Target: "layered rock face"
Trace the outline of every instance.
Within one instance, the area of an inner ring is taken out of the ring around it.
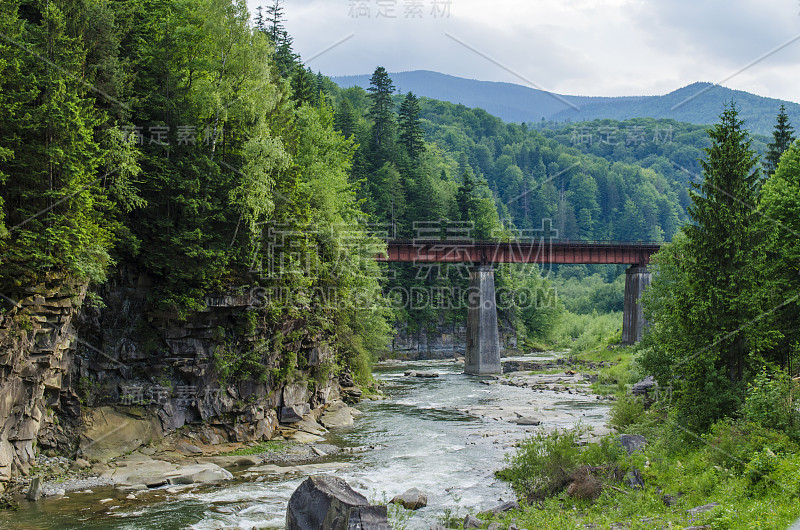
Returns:
[[[73,353],[77,340],[74,326],[77,314],[86,294],[86,287],[52,274],[42,283],[4,294],[3,310],[0,314],[0,427],[0,483],[9,481],[13,473],[26,474],[34,462],[34,447],[40,437],[45,443],[55,444],[59,443],[59,435],[52,427],[57,416],[78,416],[81,404],[70,379]]]
[[[147,311],[152,286],[145,276],[123,271],[98,290],[102,303],[88,303],[85,286],[54,276],[44,282],[8,295],[0,324],[0,485],[14,474],[27,474],[34,460],[34,447],[101,461],[151,442],[185,426],[204,443],[269,440],[281,422],[290,423],[340,397],[338,381],[332,372],[333,354],[318,338],[303,330],[303,322],[284,322],[272,329],[258,316],[258,301],[248,294],[207,297],[205,310],[181,319],[176,313]]]
[[[418,360],[429,359],[450,359],[464,355],[466,348],[466,326],[440,323],[433,328],[412,330],[405,326],[399,328],[390,348],[394,355]],[[502,320],[499,324],[499,333],[501,346],[503,351],[514,351],[517,347],[516,333],[514,329]]]

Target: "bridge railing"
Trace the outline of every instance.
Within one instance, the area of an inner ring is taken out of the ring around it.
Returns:
[[[500,240],[480,240],[458,239],[416,239],[389,239],[385,240],[387,244],[420,245],[431,245],[435,244],[442,245],[476,246],[486,246],[502,244],[525,244],[538,243],[543,241],[548,244],[552,244],[562,246],[572,245],[581,246],[591,245],[612,246],[622,246],[631,247],[635,246],[646,247],[659,247],[665,244],[665,242],[652,241],[630,241],[608,240],[567,240],[543,238]]]

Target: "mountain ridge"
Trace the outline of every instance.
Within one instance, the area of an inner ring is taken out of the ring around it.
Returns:
[[[800,124],[800,104],[732,89],[708,82],[695,82],[662,95],[640,96],[587,96],[560,94],[541,90],[514,83],[474,80],[426,70],[414,70],[389,74],[401,94],[410,91],[417,95],[483,109],[507,122],[534,123],[543,121],[570,122],[604,119],[622,120],[639,117],[666,118],[702,125],[708,125],[716,122],[726,103],[735,101],[747,128],[754,133],[770,135],[781,103],[785,105],[792,124]],[[343,88],[354,86],[368,87],[371,75],[331,76],[333,81]]]

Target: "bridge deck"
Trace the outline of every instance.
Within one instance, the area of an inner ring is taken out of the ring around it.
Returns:
[[[442,240],[389,240],[385,254],[377,256],[377,261],[392,262],[435,263],[467,263],[484,264],[507,263],[572,264],[614,264],[645,265],[649,263],[651,255],[659,250],[661,243],[647,242],[557,241],[537,240],[522,242],[505,242]]]

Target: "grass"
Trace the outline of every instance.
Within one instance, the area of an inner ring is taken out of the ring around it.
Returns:
[[[650,434],[649,443],[642,452],[628,456],[611,435],[598,443],[580,447],[569,443],[578,433],[563,432],[547,435],[539,434],[522,442],[518,451],[508,459],[508,467],[498,473],[498,477],[510,481],[522,503],[522,509],[495,519],[503,529],[515,519],[518,528],[581,528],[590,523],[606,529],[615,523],[627,523],[629,528],[685,527],[707,525],[715,529],[786,528],[800,516],[800,457],[797,445],[784,434],[750,423],[725,420],[716,425],[709,435],[694,437],[675,427],[664,408],[643,413],[643,427]],[[593,466],[603,487],[596,500],[583,500],[569,496],[565,489],[577,470],[588,465]],[[619,479],[632,468],[639,470],[646,486],[642,489],[632,489]],[[714,502],[720,505],[706,513],[690,516],[687,510]],[[670,507],[663,501],[666,493],[675,498]],[[649,425],[657,421],[661,427],[654,432]],[[628,426],[636,431],[636,423]]]
[[[622,312],[617,312],[605,314],[599,314],[595,312],[591,314],[574,314],[566,311],[562,316],[553,334],[553,341],[555,349],[568,348],[574,353],[605,349],[607,345],[621,342]]]
[[[681,528],[706,525],[714,529],[785,529],[800,517],[800,447],[796,438],[776,429],[774,423],[753,413],[751,418],[727,419],[717,422],[707,434],[697,435],[687,432],[671,411],[668,399],[657,401],[646,408],[640,400],[628,396],[629,386],[643,377],[636,362],[640,347],[618,347],[608,350],[609,339],[596,339],[593,346],[575,353],[579,360],[609,363],[598,369],[598,381],[592,385],[595,392],[614,393],[617,399],[611,410],[609,422],[622,432],[644,435],[649,440],[644,450],[631,456],[620,450],[615,433],[584,447],[569,442],[577,439],[578,433],[537,434],[523,441],[497,476],[513,485],[522,506],[519,510],[492,519],[505,529],[514,521],[518,528],[563,529],[594,525],[598,528],[609,528],[616,523],[624,523],[626,528]],[[595,500],[581,499],[568,495],[566,488],[588,469],[600,484]],[[603,337],[596,329],[609,329],[606,321],[582,315],[577,321],[588,326],[580,336]],[[634,467],[640,472],[645,484],[644,489],[631,489],[621,478]],[[715,502],[720,505],[707,512],[690,516],[687,510]],[[765,390],[752,395],[761,400],[775,399]],[[773,418],[776,407],[769,405],[754,410],[769,409]],[[664,495],[670,495],[675,502],[667,506]],[[486,519],[484,529],[492,521]]]
[[[253,446],[245,447],[226,453],[225,456],[247,456],[268,453],[280,452],[286,450],[291,444],[287,442],[266,441]]]

